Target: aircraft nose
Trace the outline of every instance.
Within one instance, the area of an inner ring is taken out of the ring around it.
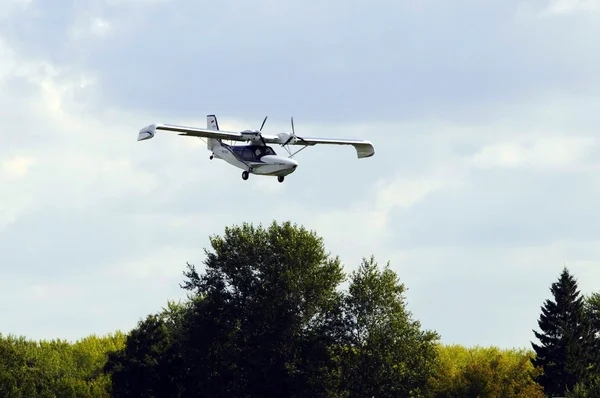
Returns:
[[[288,157],[287,162],[294,170],[298,165],[298,162],[294,159],[289,158]]]

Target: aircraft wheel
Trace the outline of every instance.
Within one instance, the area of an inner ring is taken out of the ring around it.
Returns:
[[[210,158],[210,160],[213,160],[214,155],[211,155]]]
[[[278,176],[278,180],[281,184],[284,180],[284,176]]]
[[[243,171],[242,176],[243,180],[247,180],[249,177],[249,175],[248,171]]]

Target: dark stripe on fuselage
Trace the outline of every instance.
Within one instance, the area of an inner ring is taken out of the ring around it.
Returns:
[[[243,162],[252,162],[258,164],[266,164],[261,158],[267,155],[277,155],[272,148],[268,146],[258,145],[230,145],[222,143],[220,144],[227,148]],[[263,154],[259,159],[255,153],[256,149],[260,149],[272,152]],[[252,154],[252,158],[245,158],[243,155],[248,153]]]

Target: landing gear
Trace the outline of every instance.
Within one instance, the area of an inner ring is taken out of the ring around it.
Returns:
[[[247,180],[249,177],[249,172],[247,171],[243,171],[242,175],[242,179],[245,180]]]
[[[284,180],[284,176],[279,176],[277,177],[279,182],[282,183]]]
[[[210,160],[213,160],[214,156],[215,155],[211,155],[210,158]]]

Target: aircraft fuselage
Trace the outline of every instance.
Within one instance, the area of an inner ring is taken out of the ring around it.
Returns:
[[[299,164],[296,160],[286,157],[278,156],[273,149],[269,146],[251,144],[249,145],[228,145],[221,142],[215,142],[211,149],[213,153],[214,158],[221,159],[241,169],[253,174],[269,176],[285,176],[294,172]]]

